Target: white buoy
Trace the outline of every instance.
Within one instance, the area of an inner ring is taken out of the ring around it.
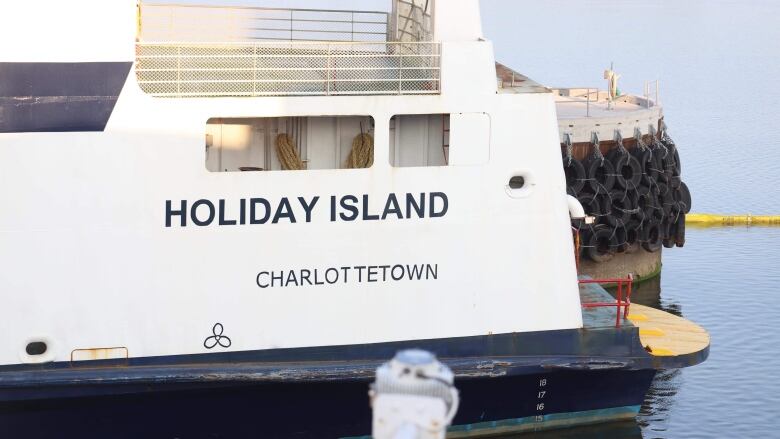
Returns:
[[[454,375],[447,366],[439,362],[433,354],[423,350],[406,350],[398,353],[391,361],[380,366],[377,370],[375,383],[371,387],[370,394],[373,411],[373,430],[372,435],[374,439],[445,439],[446,431],[457,411],[459,400],[457,389],[453,385]]]

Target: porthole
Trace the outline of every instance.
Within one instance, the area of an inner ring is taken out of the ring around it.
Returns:
[[[508,195],[513,198],[524,198],[530,196],[534,189],[536,182],[534,174],[527,170],[516,170],[516,171],[509,173],[504,187]]]
[[[510,189],[516,190],[521,189],[525,186],[525,178],[522,176],[514,176],[512,177],[511,177],[508,184]]]
[[[47,343],[40,341],[34,341],[27,344],[25,350],[28,355],[33,356],[37,356],[42,355],[46,353],[48,349]]]
[[[54,361],[58,351],[58,345],[53,338],[39,334],[35,334],[19,342],[19,349],[18,354],[22,363],[29,364],[40,364]]]

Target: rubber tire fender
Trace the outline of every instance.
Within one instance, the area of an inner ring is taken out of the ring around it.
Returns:
[[[584,253],[587,257],[595,262],[600,263],[606,262],[610,260],[614,257],[614,250],[616,243],[612,229],[605,225],[601,224],[591,227],[586,236],[587,240],[583,242],[583,249]]]
[[[599,219],[604,216],[605,210],[600,196],[593,194],[584,193],[579,195],[578,200],[585,210],[586,214],[595,217]]]
[[[665,151],[662,147],[658,146],[654,146],[652,150],[653,158],[653,169],[655,174],[655,178],[656,182],[661,183],[669,183],[669,176],[666,174],[664,166],[664,157]]]
[[[673,248],[675,245],[675,238],[674,240],[675,232],[675,224],[670,222],[667,220],[662,223],[661,228],[663,235],[662,243],[665,248]]]
[[[654,180],[656,179],[656,174],[659,172],[653,167],[654,161],[653,154],[652,150],[648,149],[642,150],[638,148],[634,148],[631,152],[633,156],[637,159],[640,164],[643,174]]]
[[[662,142],[668,149],[671,156],[670,160],[671,174],[673,176],[680,176],[682,171],[679,150],[674,142],[662,141]]]
[[[676,246],[682,248],[685,244],[685,228],[686,216],[683,212],[679,217],[677,222],[675,226],[675,242]]]
[[[674,202],[673,196],[670,189],[668,185],[664,183],[659,183],[656,187],[659,202],[658,206],[663,209],[664,215],[668,217],[671,213],[672,206]]]
[[[627,238],[627,231],[624,226],[612,227],[612,232],[615,239],[614,248],[613,248],[616,253],[625,253],[628,247]]]
[[[663,155],[663,149],[661,149],[660,157],[662,168],[668,182],[672,181],[673,177],[681,175],[677,171],[677,164],[675,160],[675,154],[676,148],[672,147],[673,148],[667,147],[667,154]]]
[[[644,223],[633,219],[627,223],[625,227],[626,233],[626,246],[625,253],[632,254],[638,251],[640,247],[640,237],[642,230],[639,226]]]
[[[647,252],[654,253],[660,251],[662,247],[662,242],[660,224],[645,224],[640,235],[642,246]]]
[[[633,215],[633,219],[637,221],[642,225],[645,221],[649,221],[653,211],[655,202],[654,198],[654,194],[641,194],[637,193],[637,206],[636,206],[639,210],[639,212]]]
[[[615,183],[617,187],[624,189],[636,190],[641,185],[643,173],[641,164],[634,156],[627,152],[623,153],[620,149],[615,149],[608,154],[608,158],[613,164],[615,171]]]
[[[586,175],[585,168],[581,162],[574,158],[569,159],[568,157],[564,156],[562,160],[566,181],[567,187],[572,189],[576,196],[581,193],[586,183]]]
[[[637,189],[640,194],[643,195],[649,192],[656,183],[658,176],[658,172],[654,165],[654,160],[652,151],[650,149],[642,150],[636,147],[632,152],[639,162],[642,170],[642,177],[639,185]]]
[[[657,194],[651,194],[652,204],[648,208],[646,212],[646,216],[645,221],[656,225],[660,225],[663,221],[665,217],[665,214],[659,198]]]
[[[672,230],[670,233],[670,237],[674,236],[673,230],[677,223],[680,217],[683,213],[681,204],[675,201],[670,207],[670,211],[668,215],[668,218],[672,228]]]
[[[691,194],[687,185],[682,181],[680,186],[681,194],[680,201],[682,205],[682,211],[686,214],[690,213],[692,206],[692,201]]]
[[[609,193],[608,207],[605,209],[608,214],[606,218],[608,223],[613,227],[622,226],[632,219],[633,213],[629,211],[636,210],[638,203],[638,194],[634,191],[629,191],[614,190]]]
[[[591,158],[585,166],[586,174],[588,179],[588,183],[593,193],[599,194],[611,191],[614,187],[615,181],[615,172],[614,167],[610,161],[605,159]]]

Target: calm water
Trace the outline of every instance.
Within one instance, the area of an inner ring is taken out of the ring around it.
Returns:
[[[653,0],[589,1],[575,0],[517,1],[513,0],[483,0],[484,31],[496,43],[497,59],[550,86],[602,86],[601,72],[612,61],[623,76],[622,91],[640,93],[645,79],[661,79],[661,98],[672,136],[681,148],[684,178],[693,192],[695,212],[780,214],[780,118],[777,107],[780,102],[780,2],[755,0]],[[698,322],[709,330],[713,339],[710,358],[700,366],[659,374],[646,400],[637,423],[600,426],[529,437],[613,438],[780,437],[780,299],[776,291],[780,281],[780,228],[689,229],[686,248],[665,251],[662,279],[641,286],[634,301],[667,310]]]

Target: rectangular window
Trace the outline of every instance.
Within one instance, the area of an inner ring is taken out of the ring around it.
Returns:
[[[374,122],[371,116],[335,116],[327,117],[234,118],[212,118],[206,124],[206,168],[212,172],[240,172],[263,171],[370,168],[374,163]]]
[[[390,165],[396,167],[425,167],[471,165],[482,165],[488,163],[490,148],[490,119],[486,113],[454,113],[446,114],[396,115],[390,120]]]

